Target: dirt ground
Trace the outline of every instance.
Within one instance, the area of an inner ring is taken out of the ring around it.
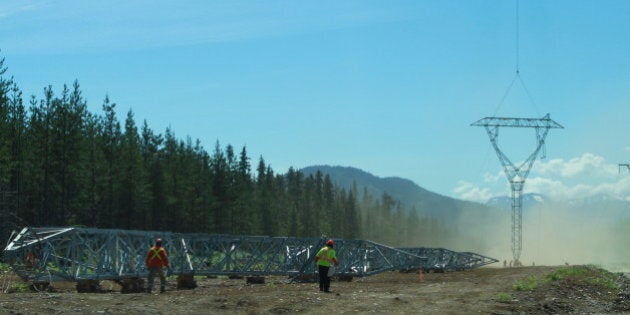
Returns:
[[[27,293],[0,293],[0,314],[210,314],[221,313],[254,314],[308,313],[312,314],[351,313],[406,314],[512,314],[516,313],[531,314],[596,313],[605,314],[630,312],[630,281],[627,276],[619,274],[617,281],[621,289],[613,290],[598,286],[586,286],[581,283],[554,282],[542,283],[533,291],[514,291],[514,283],[535,277],[541,279],[559,267],[535,267],[507,268],[483,268],[467,271],[423,274],[422,280],[416,273],[387,272],[368,277],[354,279],[350,282],[332,281],[331,294],[319,293],[317,283],[288,283],[284,277],[267,277],[264,284],[246,284],[244,279],[213,278],[197,277],[198,288],[191,290],[177,290],[175,277],[170,277],[166,293],[158,294],[137,293],[121,294],[116,284],[107,281],[100,284],[107,293],[77,293],[72,283],[53,283],[52,288],[46,291]]]

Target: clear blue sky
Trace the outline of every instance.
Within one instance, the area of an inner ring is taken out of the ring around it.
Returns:
[[[617,164],[630,162],[630,0],[564,1],[529,0],[520,2],[519,61],[521,77],[534,101],[530,101],[522,85],[514,84],[504,102],[500,102],[514,76],[517,61],[516,0],[329,1],[130,1],[0,0],[0,49],[9,73],[26,95],[42,96],[43,87],[51,84],[56,92],[78,79],[92,113],[100,113],[105,94],[116,104],[121,123],[131,108],[139,125],[145,119],[155,132],[163,133],[170,126],[178,138],[200,139],[209,152],[218,140],[222,146],[246,147],[255,166],[261,154],[277,173],[317,164],[353,166],[382,177],[395,176],[407,178],[439,194],[479,201],[509,193],[507,182],[484,129],[469,126],[484,116],[541,117],[547,113],[567,129],[550,131],[547,141],[547,159],[536,163],[524,191],[571,197],[602,193],[630,199],[630,172],[619,174]],[[531,129],[501,132],[499,143],[514,161],[523,160],[535,147],[535,134]]]

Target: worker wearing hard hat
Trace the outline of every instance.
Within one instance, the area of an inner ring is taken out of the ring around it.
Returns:
[[[318,267],[319,279],[319,290],[326,293],[330,293],[330,284],[331,280],[332,272],[328,272],[334,270],[333,264],[338,267],[339,263],[336,257],[336,251],[333,249],[334,245],[334,240],[328,240],[325,246],[319,250],[315,256],[315,261]]]
[[[155,245],[149,249],[145,261],[146,266],[149,271],[148,279],[147,292],[151,293],[153,286],[155,276],[158,275],[160,278],[160,292],[164,292],[165,288],[166,278],[163,267],[170,267],[168,256],[166,250],[162,246],[162,240],[158,238],[155,242]]]

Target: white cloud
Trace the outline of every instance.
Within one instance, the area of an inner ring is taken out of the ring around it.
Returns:
[[[496,183],[501,179],[505,177],[503,171],[499,171],[498,173],[492,174],[487,172],[483,175],[484,179],[484,182],[489,183]]]
[[[547,178],[531,178],[526,184],[525,190],[528,192],[533,192],[543,194],[554,198],[563,199],[578,199],[602,194],[612,196],[623,199],[630,200],[630,177],[622,177],[615,181],[611,182],[604,182],[593,184],[585,184],[583,183],[570,186],[558,181],[551,180]]]
[[[457,185],[453,190],[456,197],[461,199],[474,201],[484,203],[494,196],[489,188],[481,188],[474,184],[469,182],[463,181],[459,181]]]
[[[608,195],[630,201],[630,177],[626,174],[622,175],[618,174],[618,165],[609,163],[601,156],[590,153],[585,153],[580,156],[568,160],[556,159],[544,162],[537,161],[530,177],[525,181],[524,193],[538,193],[554,199],[577,199],[599,195]],[[499,180],[501,173],[494,175],[486,173],[482,184],[478,185],[467,181],[459,181],[453,192],[456,198],[480,202],[486,202],[489,198],[499,195],[510,195],[509,187],[495,185]]]
[[[0,18],[4,18],[12,16],[23,12],[41,9],[47,6],[47,2],[39,1],[13,1],[15,2],[4,3],[0,4]]]
[[[617,173],[617,166],[606,162],[604,157],[590,153],[585,153],[580,156],[566,161],[563,159],[554,159],[547,161],[537,161],[533,170],[531,171],[543,176],[560,176],[566,178],[581,176],[601,176],[608,177]]]

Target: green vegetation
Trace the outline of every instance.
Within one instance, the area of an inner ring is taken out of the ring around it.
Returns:
[[[116,113],[117,105],[105,95],[100,114],[91,113],[77,81],[55,93],[51,86],[46,87],[41,98],[33,96],[25,100],[19,87],[7,73],[4,60],[0,58],[0,191],[17,192],[14,203],[19,205],[15,214],[19,219],[16,225],[45,226],[84,226],[104,228],[274,236],[364,238],[397,246],[404,239],[426,239],[444,230],[436,220],[418,217],[415,211],[404,210],[399,202],[386,194],[375,197],[364,193],[358,201],[360,187],[342,188],[334,184],[328,176],[320,172],[307,176],[292,168],[283,174],[277,174],[261,156],[253,168],[245,147],[238,151],[231,145],[221,146],[217,140],[212,150],[207,151],[198,140],[176,138],[174,131],[168,128],[161,134],[152,130],[146,121],[138,126],[130,110],[122,123]],[[8,231],[0,231],[0,240],[8,236]]]
[[[11,283],[11,285],[7,288],[6,289],[6,293],[23,293],[30,292],[32,291],[31,287],[28,283],[22,282],[14,282],[16,283]]]
[[[512,300],[512,296],[510,294],[506,293],[499,293],[497,297],[499,301],[504,302]]]
[[[27,283],[20,280],[16,281],[12,281],[14,276],[12,272],[13,268],[8,264],[0,263],[0,285],[2,285],[0,288],[0,293],[19,293],[28,292],[32,291],[31,286]]]
[[[0,263],[0,273],[5,274],[3,273],[7,273],[11,271],[12,271],[12,267],[10,265],[2,263]]]
[[[539,281],[535,276],[531,276],[526,279],[517,281],[513,286],[514,291],[531,291],[537,288],[539,284]]]
[[[614,274],[596,266],[590,265],[584,266],[573,266],[561,268],[547,275],[546,278],[549,281],[569,280],[582,282],[600,286],[609,289],[618,289],[619,287],[616,281],[617,276]]]
[[[571,277],[583,277],[588,271],[585,267],[581,266],[576,266],[578,267],[571,267],[561,268],[547,275],[546,278],[551,281],[556,281],[564,279]]]
[[[618,276],[615,274],[593,265],[587,265],[585,266],[573,266],[560,268],[555,271],[548,274],[541,280],[533,276],[526,279],[517,281],[512,287],[514,291],[531,291],[535,289],[540,285],[547,282],[566,281],[576,284],[582,283],[585,284],[598,286],[610,290],[615,290],[620,288],[617,282]]]

